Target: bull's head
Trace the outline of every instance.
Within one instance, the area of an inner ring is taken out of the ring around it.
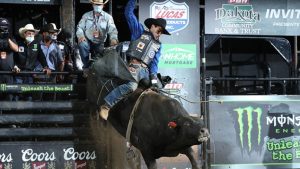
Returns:
[[[192,141],[196,144],[197,143],[199,144],[203,142],[206,142],[209,138],[210,137],[208,129],[206,128],[203,120],[198,117],[182,117],[180,118],[175,120],[168,123],[169,128],[176,130],[180,133],[180,135],[184,136],[183,139],[194,140]]]

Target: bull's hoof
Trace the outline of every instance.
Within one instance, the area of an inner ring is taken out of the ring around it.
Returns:
[[[99,115],[102,119],[107,120],[109,111],[109,108],[106,106],[101,106],[100,110]]]

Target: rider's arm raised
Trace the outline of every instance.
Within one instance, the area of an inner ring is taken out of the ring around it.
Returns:
[[[139,38],[142,34],[144,31],[143,25],[140,23],[139,22],[137,18],[134,13],[134,11],[136,0],[129,0],[125,8],[125,17],[129,27],[131,34],[131,40],[135,40]]]

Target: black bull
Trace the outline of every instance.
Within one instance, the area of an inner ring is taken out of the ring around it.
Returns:
[[[208,131],[204,126],[204,122],[199,118],[189,116],[185,109],[180,104],[177,100],[165,96],[152,91],[145,91],[141,98],[140,96],[143,91],[144,90],[138,89],[127,97],[116,104],[110,111],[108,120],[119,133],[125,137],[128,124],[133,108],[137,100],[140,100],[134,115],[134,119],[130,138],[132,145],[138,148],[141,152],[148,169],[156,169],[156,159],[162,157],[172,157],[176,156],[180,153],[187,155],[191,162],[193,169],[200,169],[200,166],[195,159],[193,153],[191,146],[200,144],[208,139],[209,136]],[[116,52],[112,51],[106,51],[103,58],[98,59],[93,65],[89,74],[87,92],[89,102],[94,104],[96,110],[103,102],[103,97],[118,84],[129,80],[133,80],[125,65]]]

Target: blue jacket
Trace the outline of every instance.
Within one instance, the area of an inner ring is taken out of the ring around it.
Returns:
[[[131,41],[136,40],[142,35],[145,30],[143,26],[138,20],[134,13],[135,4],[136,0],[129,0],[125,8],[125,15],[131,34]],[[149,66],[150,75],[151,74],[152,74],[156,75],[158,71],[158,64],[161,53],[161,48],[156,52],[155,56]]]

